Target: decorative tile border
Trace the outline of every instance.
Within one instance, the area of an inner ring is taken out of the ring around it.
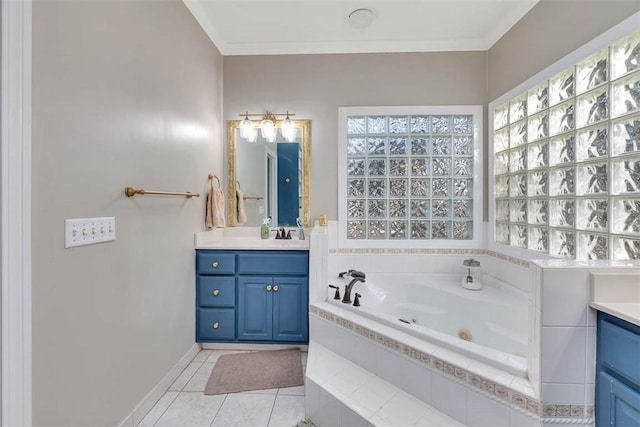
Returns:
[[[511,263],[525,268],[529,268],[529,262],[493,251],[484,249],[419,249],[411,248],[407,249],[385,248],[333,248],[329,249],[329,254],[361,254],[365,255],[380,254],[398,254],[443,255],[485,255],[494,257],[503,261]]]
[[[520,393],[504,385],[496,383],[477,374],[468,371],[444,360],[405,344],[385,335],[362,326],[333,313],[324,310],[314,305],[310,305],[308,312],[357,334],[380,345],[391,349],[407,357],[417,361],[431,369],[439,372],[457,382],[472,388],[484,395],[518,410],[534,418],[545,422],[556,423],[586,424],[593,423],[593,406],[573,405],[557,405],[547,404],[543,405],[538,400]]]
[[[565,405],[543,404],[543,413],[545,417],[562,418],[576,418],[574,417],[583,418],[589,418],[593,417],[593,405],[587,405],[586,406],[580,405]]]

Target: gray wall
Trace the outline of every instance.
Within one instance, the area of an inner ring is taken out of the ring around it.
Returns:
[[[495,99],[625,19],[640,10],[640,0],[579,1],[575,0],[541,0],[488,51],[488,102]]]
[[[33,281],[33,425],[86,426],[117,426],[194,343],[194,266],[193,233],[204,229],[204,199],[152,196],[124,197],[123,190],[126,185],[152,190],[205,191],[208,173],[222,174],[222,57],[181,1],[101,1],[83,2],[35,1],[33,9],[33,217],[32,221]],[[117,241],[64,250],[64,218],[116,216]]]
[[[311,119],[311,222],[323,213],[327,213],[330,219],[337,219],[338,189],[337,173],[338,151],[338,106],[486,104],[486,52],[456,52],[452,53],[379,54],[256,56],[230,56],[224,58],[224,112],[226,120],[239,120],[238,114],[247,111],[257,113],[268,111],[279,113],[288,110],[296,113],[296,118]]]

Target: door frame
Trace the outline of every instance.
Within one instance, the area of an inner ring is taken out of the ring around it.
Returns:
[[[31,84],[32,42],[32,0],[17,1],[1,1],[1,82],[0,195],[1,200],[0,219],[0,272],[1,278],[0,313],[2,321],[0,350],[1,358],[0,424],[10,426],[32,426],[32,346],[31,293]]]

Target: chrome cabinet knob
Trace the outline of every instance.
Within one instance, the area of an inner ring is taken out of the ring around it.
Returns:
[[[219,323],[217,322],[216,321],[213,325],[213,329],[218,329],[219,327]]]
[[[267,285],[266,287],[266,291],[269,292],[272,290],[272,286],[271,285]]]
[[[219,264],[219,262],[218,261],[214,261],[212,264],[213,269],[214,268],[218,268]]]
[[[218,296],[220,292],[218,289],[216,289],[212,292],[213,296]]]
[[[274,292],[277,292],[279,290],[279,286],[277,285],[276,284],[273,288]]]

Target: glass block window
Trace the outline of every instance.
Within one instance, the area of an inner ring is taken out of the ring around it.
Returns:
[[[341,124],[346,156],[341,157],[347,164],[342,185],[346,185],[346,202],[341,204],[341,217],[346,224],[346,240],[413,241],[447,240],[471,241],[474,237],[474,177],[477,173],[475,161],[478,153],[476,139],[482,118],[480,114],[441,112],[434,114],[416,111],[400,114],[361,113],[344,115]]]
[[[553,255],[583,260],[594,259],[640,259],[640,30],[618,41],[499,106],[493,112],[493,187],[496,242]]]

